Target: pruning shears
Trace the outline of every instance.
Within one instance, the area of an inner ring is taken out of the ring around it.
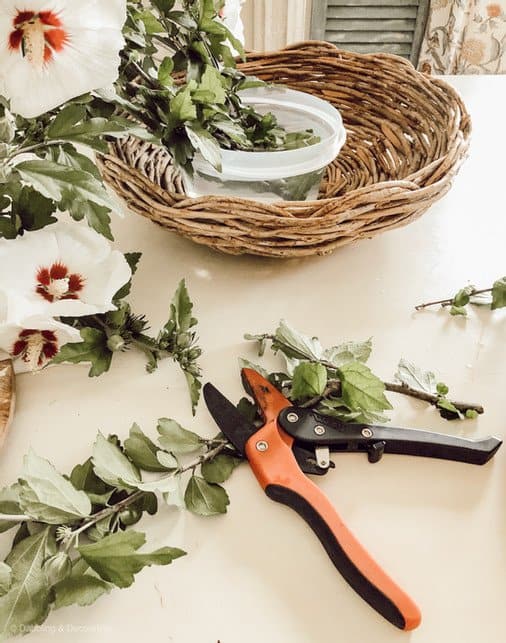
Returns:
[[[204,386],[204,396],[209,411],[225,436],[242,455],[246,457],[260,485],[268,497],[295,510],[309,525],[321,542],[333,564],[348,583],[367,603],[392,624],[403,630],[411,630],[417,627],[421,620],[420,610],[410,597],[385,573],[345,525],[328,498],[305,474],[324,475],[333,465],[330,460],[330,452],[366,452],[370,463],[377,463],[385,452],[438,458],[480,465],[489,461],[503,443],[495,437],[473,440],[419,430],[346,423],[305,408],[295,406],[265,378],[253,369],[242,369],[242,378],[245,389],[255,400],[264,422],[260,428],[248,419],[221,393],[210,382]]]

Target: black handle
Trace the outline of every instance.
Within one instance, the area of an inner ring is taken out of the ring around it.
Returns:
[[[268,497],[293,509],[303,518],[317,536],[335,567],[349,584],[368,604],[396,627],[406,630],[414,629],[419,625],[421,617],[419,609],[409,596],[384,572],[342,522],[340,518],[328,501],[316,487],[311,489],[312,484],[306,477],[303,487],[296,490],[279,484],[270,484],[264,489]]]
[[[328,446],[331,451],[350,452],[362,451],[367,453],[371,462],[377,462],[384,453],[411,455],[444,459],[479,465],[483,465],[491,459],[502,444],[502,440],[492,437],[475,440],[420,430],[347,423],[303,408],[291,407],[281,412],[278,420],[281,427],[300,444],[306,447]]]

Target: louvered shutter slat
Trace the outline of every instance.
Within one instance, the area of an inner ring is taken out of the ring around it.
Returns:
[[[311,37],[329,41],[342,48],[361,53],[388,52],[407,57],[416,62],[427,16],[429,0],[313,0]]]

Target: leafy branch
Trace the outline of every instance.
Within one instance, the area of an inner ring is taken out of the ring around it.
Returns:
[[[152,373],[158,366],[159,361],[169,357],[178,363],[184,374],[188,385],[193,413],[199,400],[201,385],[201,372],[198,362],[203,350],[197,345],[196,325],[198,320],[192,316],[193,306],[184,281],[182,279],[172,299],[169,318],[156,337],[149,336],[148,322],[145,316],[133,314],[130,304],[124,299],[130,294],[131,282],[127,283],[115,296],[113,300],[116,310],[101,314],[63,319],[63,321],[80,331],[82,342],[65,344],[53,359],[53,363],[74,363],[89,362],[91,365],[89,373],[90,377],[101,375],[109,370],[114,355],[134,348],[144,353],[147,358],[147,370]],[[128,253],[125,255],[134,275],[140,258],[140,253]]]
[[[478,289],[472,285],[467,286],[459,290],[453,297],[449,298],[432,301],[414,306],[417,311],[433,306],[450,307],[450,314],[456,316],[467,316],[467,305],[485,306],[493,310],[506,307],[506,277],[502,277],[494,282],[491,288]]]
[[[260,357],[264,354],[267,345],[284,356],[286,371],[269,373],[261,367],[243,360],[243,364],[258,369],[286,395],[293,401],[304,406],[316,407],[320,412],[351,422],[384,422],[389,419],[384,412],[393,409],[385,394],[389,391],[409,396],[426,402],[434,406],[445,419],[472,418],[484,411],[480,404],[452,401],[448,396],[449,390],[446,384],[437,381],[434,373],[420,369],[403,358],[399,363],[394,382],[384,381],[372,372],[366,364],[372,351],[372,341],[350,342],[324,349],[316,337],[309,337],[300,333],[283,320],[275,332],[254,335],[248,334],[244,338],[258,342]]]
[[[97,436],[91,457],[82,464],[76,465],[69,476],[62,476],[50,462],[31,452],[25,457],[23,471],[16,483],[0,491],[0,532],[17,528],[10,552],[0,566],[0,638],[25,633],[27,628],[42,623],[51,610],[74,604],[89,605],[115,587],[130,587],[137,573],[148,565],[166,565],[185,554],[181,549],[165,546],[148,553],[139,550],[146,541],[145,533],[131,529],[145,514],[156,515],[160,503],[181,506],[198,515],[207,516],[225,513],[229,502],[227,494],[220,483],[226,480],[240,461],[232,447],[220,435],[210,441],[182,428],[175,420],[163,418],[158,421],[158,437],[155,443],[134,423],[124,444],[115,436]]]

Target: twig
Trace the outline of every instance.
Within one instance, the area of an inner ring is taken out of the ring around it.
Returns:
[[[437,405],[438,400],[440,399],[440,395],[425,392],[418,389],[415,389],[405,384],[401,383],[384,382],[387,391],[398,393],[410,396],[420,400],[425,401],[433,405]],[[467,410],[473,410],[480,414],[484,414],[484,407],[479,404],[451,401],[457,410],[464,412]]]
[[[454,301],[454,298],[449,298],[445,299],[432,301],[415,306],[415,310],[421,310],[427,307],[441,304],[440,305],[444,307],[452,305]],[[476,295],[488,293],[492,292],[492,288],[488,288],[484,289],[477,290],[475,289],[468,293],[470,298]]]

